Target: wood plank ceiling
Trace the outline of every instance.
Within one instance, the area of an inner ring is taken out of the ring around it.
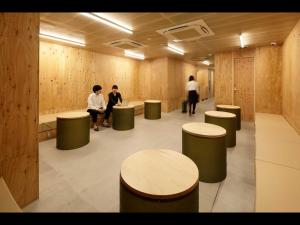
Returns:
[[[190,63],[197,64],[202,59],[206,57],[213,60],[213,54],[223,51],[232,50],[240,48],[239,34],[242,33],[245,39],[245,44],[249,47],[253,47],[270,45],[271,41],[281,45],[300,17],[300,13],[102,13],[102,15],[115,19],[133,28],[133,34],[128,34],[115,29],[84,16],[79,13],[40,13],[41,29],[83,38],[87,44],[86,49],[101,53],[119,56],[123,56],[124,50],[106,45],[105,43],[127,38],[145,45],[141,50],[145,55],[146,59],[168,56],[181,58]],[[202,19],[214,33],[215,35],[192,41],[183,41],[175,44],[187,53],[182,56],[167,50],[168,39],[156,31],[162,29]]]

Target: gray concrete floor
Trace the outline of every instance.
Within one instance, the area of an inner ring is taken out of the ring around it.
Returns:
[[[213,100],[207,100],[197,105],[196,114],[191,116],[184,114],[179,110],[168,113],[162,113],[161,120],[144,120],[143,115],[135,116],[135,129],[127,131],[117,131],[110,128],[103,128],[98,132],[91,130],[90,144],[75,150],[63,151],[55,149],[56,139],[52,139],[39,144],[39,156],[40,190],[39,199],[22,209],[27,212],[119,212],[119,174],[122,161],[132,154],[142,149],[155,148],[165,148],[181,152],[181,128],[184,123],[195,121],[204,121],[204,111],[213,110]],[[255,153],[254,124],[242,122],[242,130],[237,132],[237,147],[227,149],[227,177],[223,182],[212,184],[200,182],[199,187],[199,212],[253,212],[255,203],[255,169],[254,165]]]

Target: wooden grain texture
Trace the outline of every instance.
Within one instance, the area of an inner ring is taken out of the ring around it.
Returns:
[[[189,158],[184,155],[172,150],[164,149],[148,149],[137,152],[125,159],[121,166],[121,182],[126,185],[127,188],[140,195],[154,199],[171,199],[183,196],[192,191],[198,184],[198,179],[199,173],[196,164]]]
[[[255,108],[256,112],[278,114],[282,114],[282,79],[281,81],[282,73],[282,49],[279,45],[279,47],[266,46],[267,47],[262,47],[256,48],[255,57]]]
[[[38,198],[38,186],[39,182],[38,173],[38,103],[39,88],[38,83],[39,78],[38,74],[39,54],[39,13],[0,13],[0,83],[1,83],[0,96],[0,176],[3,176],[11,192],[21,208]]]
[[[208,76],[209,74],[208,69],[199,69],[197,72],[197,80],[199,84],[200,92],[200,99],[203,100],[208,98],[209,97],[208,88],[209,83],[208,82]]]
[[[283,55],[282,87],[282,97],[283,95],[282,104],[283,114],[289,123],[294,127],[296,131],[300,134],[300,90],[299,86],[300,82],[300,65],[299,61],[300,55],[300,19],[299,21],[288,36],[285,41],[283,47]]]
[[[45,42],[40,42],[40,96],[39,100],[40,104],[40,115],[79,109],[87,107],[87,97],[92,91],[93,84],[99,84],[103,87],[102,92],[107,103],[108,100],[108,94],[111,90],[112,84],[117,84],[124,100],[136,100],[135,83],[138,70],[138,61],[126,58],[100,54],[76,48]]]
[[[234,91],[234,105],[240,106],[241,108],[241,119],[247,121],[254,121],[254,65],[254,58],[250,57],[245,57],[247,58],[235,58],[234,61],[234,87],[237,91]]]
[[[233,63],[232,52],[226,52],[222,53],[219,53],[215,55],[215,63],[214,82],[215,104],[233,104]]]
[[[186,93],[185,86],[187,82],[190,75],[194,75],[195,79],[197,79],[196,72],[196,68],[193,64],[186,63],[181,60],[176,59],[172,58],[168,58],[168,112],[177,109],[181,107],[181,103],[185,98],[186,100]]]
[[[226,131],[224,128],[213,124],[200,122],[193,122],[191,123],[186,123],[182,126],[182,130],[192,135],[202,137],[213,138],[222,137],[226,135]]]
[[[183,24],[189,22],[203,19],[209,27],[214,33],[214,35],[190,42],[180,42],[181,47],[189,53],[179,57],[193,63],[191,59],[190,55],[204,57],[209,53],[213,54],[219,51],[227,51],[239,48],[239,33],[243,31],[245,39],[245,44],[252,47],[268,45],[273,41],[278,43],[282,43],[292,28],[300,18],[300,12],[293,13],[289,12],[283,13],[261,13],[222,12],[214,13],[208,12],[204,13],[199,12],[153,13],[146,13],[101,13],[105,16],[109,16],[112,19],[118,20],[130,26],[134,31],[133,35],[129,35],[122,33],[111,27],[88,18],[77,13],[41,13],[41,27],[48,28],[55,32],[84,36],[89,48],[96,52],[121,56],[124,52],[116,48],[103,45],[106,43],[118,40],[124,37],[128,37],[147,46],[143,50],[148,58],[168,57],[175,54],[165,50],[166,41],[166,37],[157,33],[157,30]]]
[[[168,97],[167,98],[168,76],[168,58],[159,58],[152,60],[147,60],[140,62],[138,73],[138,83],[137,81],[138,98],[143,100],[152,99],[160,100],[162,103],[162,111],[167,113],[168,109],[167,103]]]

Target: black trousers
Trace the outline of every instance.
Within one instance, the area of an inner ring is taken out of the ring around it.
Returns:
[[[190,113],[191,113],[191,109],[193,106],[193,112],[195,112],[196,106],[198,99],[198,95],[196,91],[194,90],[190,91],[188,93],[189,112]]]
[[[89,112],[91,116],[94,123],[98,122],[97,121],[97,115],[102,113],[100,113],[100,112],[94,109],[88,109],[87,112]]]
[[[108,104],[104,114],[104,119],[108,120],[110,116],[110,112],[111,113],[113,109],[113,105],[112,104]]]

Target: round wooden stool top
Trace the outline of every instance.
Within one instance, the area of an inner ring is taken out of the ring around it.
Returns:
[[[184,155],[174,151],[165,149],[146,149],[138,152],[128,157],[123,163],[121,167],[121,181],[128,189],[137,194],[154,199],[173,199],[190,193],[198,185],[199,179],[198,181],[199,174],[197,166],[191,159]]]
[[[194,122],[190,123],[187,123],[182,126],[183,131],[184,131],[187,133],[195,136],[213,138],[222,137],[226,135],[226,130],[222,127],[213,124],[200,122]]]
[[[62,113],[57,115],[57,118],[64,119],[76,119],[86,117],[91,115],[87,112],[68,112],[66,113]]]
[[[159,100],[147,100],[144,102],[149,103],[161,103],[161,101]]]
[[[215,106],[219,108],[230,109],[240,109],[240,107],[235,105],[217,105]]]
[[[235,114],[227,112],[219,111],[207,111],[206,110],[205,115],[214,117],[223,118],[235,118],[236,116]]]
[[[119,106],[115,105],[114,107],[113,105],[113,108],[120,109],[125,109],[134,108],[134,106],[133,105],[121,106],[123,105]]]

